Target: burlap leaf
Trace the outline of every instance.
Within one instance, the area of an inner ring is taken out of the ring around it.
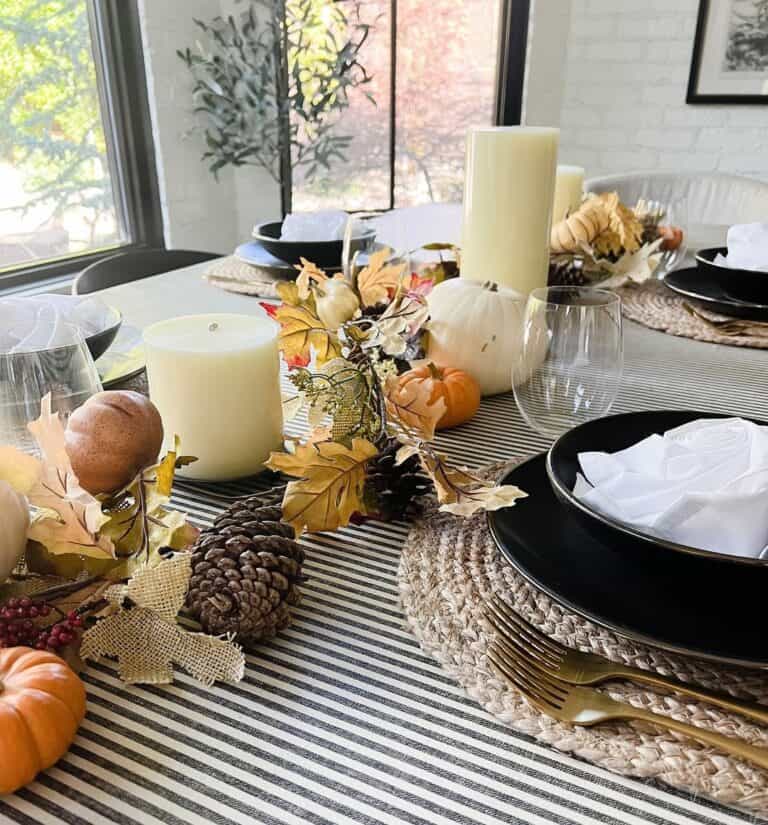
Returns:
[[[147,608],[135,607],[101,620],[83,635],[80,651],[81,658],[97,660],[103,656],[117,657],[119,677],[128,684],[166,684],[173,681],[173,664],[180,666],[208,687],[218,680],[238,681],[243,678],[245,661],[242,650],[230,641],[198,633],[187,632],[174,623],[166,621]]]
[[[176,624],[176,617],[185,600],[191,573],[191,556],[187,553],[177,553],[153,566],[146,566],[137,571],[126,584],[111,586],[104,595],[111,605],[124,608],[100,621],[83,635],[80,651],[81,658],[97,660],[103,656],[117,657],[120,678],[129,683],[164,684],[173,682],[173,664],[178,665],[205,684],[210,685],[218,680],[239,681],[243,678],[245,661],[241,648],[229,641],[200,633],[187,632]]]
[[[162,561],[154,567],[145,566],[138,570],[125,585],[119,585],[109,588],[105,595],[108,601],[117,606],[121,606],[127,597],[134,604],[156,612],[161,619],[168,621],[174,621],[185,600],[191,573],[191,553],[176,553],[171,557]]]

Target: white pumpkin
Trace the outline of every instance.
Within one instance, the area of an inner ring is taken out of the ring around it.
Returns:
[[[0,480],[0,584],[6,580],[16,565],[25,549],[30,518],[26,498],[15,491],[7,482]]]
[[[315,297],[318,316],[327,329],[335,331],[344,323],[354,317],[359,308],[359,299],[350,284],[340,279],[332,279],[318,285],[315,289]]]
[[[459,277],[442,282],[433,289],[427,298],[430,312],[428,354],[429,359],[442,366],[450,366],[469,372],[479,384],[483,395],[491,395],[508,391],[513,387],[513,370],[520,349],[525,299],[520,293],[492,282],[481,282]]]

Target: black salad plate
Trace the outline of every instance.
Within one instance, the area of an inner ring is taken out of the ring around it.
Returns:
[[[697,268],[687,268],[675,270],[666,274],[663,283],[676,293],[690,300],[696,301],[711,310],[727,316],[752,320],[768,321],[768,273],[757,273],[712,266],[705,268],[701,266]]]
[[[547,455],[546,470],[553,490],[558,499],[596,539],[610,542],[617,538],[622,539],[621,547],[628,552],[643,554],[649,545],[658,546],[671,552],[687,554],[690,561],[698,561],[696,557],[728,564],[768,568],[768,560],[724,554],[680,544],[651,535],[599,512],[573,495],[577,474],[580,470],[579,453],[597,451],[614,453],[627,448],[653,434],[662,434],[666,431],[700,418],[725,418],[729,416],[709,412],[664,410],[638,412],[608,416],[584,423],[568,431],[555,442]],[[754,421],[764,426],[766,422]]]
[[[682,555],[649,546],[644,554],[625,552],[620,534],[611,542],[599,542],[554,494],[546,472],[546,454],[542,454],[509,471],[502,483],[517,485],[530,495],[512,507],[488,513],[490,531],[503,556],[531,583],[574,612],[625,637],[674,652],[749,667],[768,668],[768,638],[764,626],[768,571],[697,559],[694,566]]]

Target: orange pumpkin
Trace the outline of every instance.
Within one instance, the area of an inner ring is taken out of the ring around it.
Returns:
[[[85,712],[86,696],[82,681],[63,660],[53,653],[34,650],[28,647],[0,648],[0,794],[11,793],[32,781],[39,772],[53,765],[66,752],[74,738]]]
[[[141,470],[155,463],[161,448],[163,439],[163,424],[157,408],[145,395],[131,391],[104,391],[91,397],[70,416],[65,434],[66,450],[74,471],[83,488],[93,494],[114,492],[132,481]]]
[[[437,425],[437,429],[445,429],[456,426],[469,420],[474,416],[480,406],[481,392],[478,382],[468,373],[453,367],[439,367],[431,362],[416,367],[401,375],[398,383],[402,387],[412,382],[433,381],[433,388],[430,402],[434,403],[439,397],[445,400],[446,410]]]

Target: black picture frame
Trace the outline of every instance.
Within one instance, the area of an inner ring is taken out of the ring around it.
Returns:
[[[698,91],[704,47],[704,43],[711,6],[710,0],[699,0],[699,4],[686,98],[686,104],[724,104],[751,105],[768,103],[768,94],[713,94],[703,93]]]

